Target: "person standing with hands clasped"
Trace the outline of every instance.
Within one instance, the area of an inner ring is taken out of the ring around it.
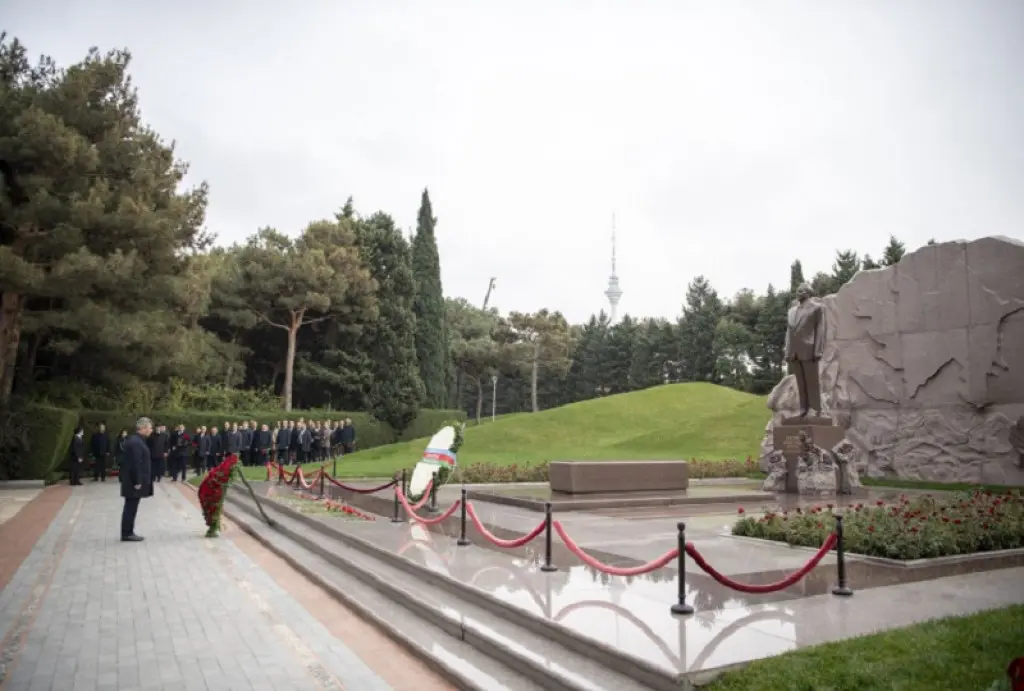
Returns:
[[[152,473],[150,452],[146,440],[152,434],[153,428],[152,421],[145,417],[140,417],[135,424],[135,433],[126,440],[120,472],[121,494],[124,499],[121,526],[121,541],[130,542],[138,542],[144,539],[134,533],[136,515],[141,498],[152,496]]]

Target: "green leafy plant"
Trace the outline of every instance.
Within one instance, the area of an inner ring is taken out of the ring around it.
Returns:
[[[844,519],[844,548],[849,552],[894,559],[909,560],[1024,547],[1024,497],[1016,490],[1001,492],[975,490],[940,498],[929,494],[912,499],[904,494],[894,504],[878,500],[872,504],[857,504],[842,511]],[[768,511],[759,517],[746,516],[743,509],[732,530],[734,535],[781,541],[793,545],[819,547],[835,527],[836,510],[833,503],[789,511]]]

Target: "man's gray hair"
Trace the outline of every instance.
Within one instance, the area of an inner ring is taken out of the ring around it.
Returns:
[[[138,431],[146,427],[152,427],[153,425],[152,420],[147,417],[141,417],[136,420],[135,426],[135,430]]]

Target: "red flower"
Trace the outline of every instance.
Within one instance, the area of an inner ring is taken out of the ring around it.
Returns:
[[[739,507],[738,510],[738,514],[740,514],[741,515],[745,513],[745,511],[743,507]]]
[[[878,500],[877,502],[876,500],[876,505],[880,507],[884,506],[884,501],[880,500]]]
[[[959,519],[954,519],[953,523],[956,525],[960,525],[961,524],[961,520]]]
[[[871,525],[869,525],[867,530],[872,533],[875,532],[875,527],[872,523]]]

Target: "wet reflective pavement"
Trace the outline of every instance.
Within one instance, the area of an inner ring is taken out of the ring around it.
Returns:
[[[746,595],[717,584],[688,559],[686,601],[697,609],[694,615],[676,618],[668,610],[677,598],[676,569],[669,566],[637,578],[610,577],[582,564],[556,540],[552,561],[561,568],[552,574],[539,571],[544,538],[518,550],[502,550],[479,544],[482,539],[470,525],[471,546],[457,547],[454,523],[429,530],[418,524],[335,520],[328,515],[311,518],[419,565],[487,593],[519,609],[557,623],[579,635],[623,651],[669,672],[692,672],[778,654],[791,649],[907,625],[935,617],[964,614],[1024,601],[1024,568],[1018,555],[996,569],[976,574],[977,565],[954,563],[940,569],[906,570],[854,560],[848,562],[852,599],[829,595],[836,576],[834,553],[827,556],[809,576],[791,588],[767,595]],[[812,552],[775,543],[761,543],[728,536],[736,508],[727,513],[687,516],[687,536],[714,567],[733,578],[751,584],[774,582],[807,562]],[[558,517],[575,541],[595,557],[609,564],[632,565],[654,558],[675,546],[674,522],[659,516],[633,518],[572,512]],[[477,501],[473,504],[485,525],[504,527],[508,535],[524,533],[535,525],[539,517],[531,511]],[[456,493],[445,487],[438,500],[443,509]]]

